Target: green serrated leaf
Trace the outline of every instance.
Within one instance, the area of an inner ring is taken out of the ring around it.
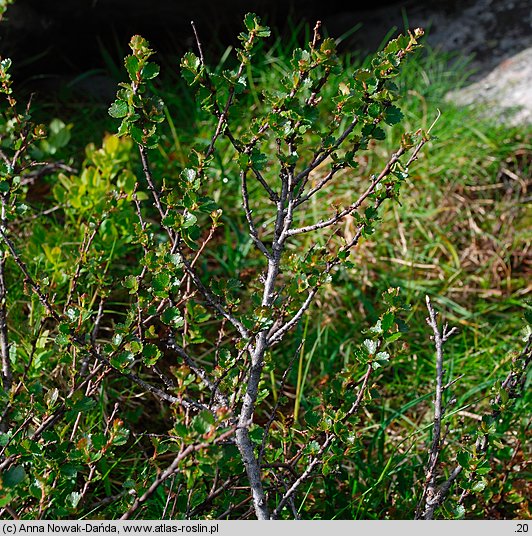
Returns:
[[[376,127],[371,134],[372,137],[377,140],[383,140],[386,138],[386,134],[385,132],[382,128],[378,127]]]
[[[226,348],[222,348],[219,352],[218,359],[218,365],[222,370],[226,370],[232,367],[236,363],[236,358],[231,354],[230,350]]]
[[[129,45],[135,55],[142,56],[140,57],[146,58],[150,56],[152,52],[146,39],[139,35],[134,35],[131,39]]]
[[[244,17],[244,24],[248,31],[252,31],[257,25],[258,27],[258,18],[256,14],[254,13],[247,13]]]
[[[143,361],[145,365],[150,366],[155,365],[160,358],[162,354],[158,347],[154,344],[145,344],[142,351]]]
[[[83,396],[82,398],[71,405],[71,410],[75,412],[85,412],[89,410],[95,406],[96,404],[95,399],[94,401],[91,397]]]
[[[318,453],[320,449],[320,444],[315,440],[313,440],[309,442],[305,448],[305,453],[313,455]],[[332,422],[331,425],[333,424]]]
[[[111,357],[110,361],[113,366],[114,367],[120,370],[124,369],[131,365],[134,361],[134,354],[130,351],[124,351],[116,355]]]
[[[160,69],[159,65],[156,64],[151,62],[148,62],[142,69],[141,74],[142,78],[146,80],[149,80],[154,78],[158,76]]]
[[[66,499],[68,504],[73,508],[76,509],[82,497],[81,493],[77,492],[70,492],[72,493],[68,494]]]
[[[375,357],[379,362],[382,365],[389,361],[390,357],[390,355],[386,352],[377,352],[377,353],[375,356]]]
[[[465,507],[462,505],[460,505],[455,508],[454,515],[455,519],[463,519],[465,516]]]
[[[13,501],[13,497],[11,494],[7,493],[7,494],[3,495],[5,494],[0,495],[0,508],[2,508],[12,503]],[[37,497],[40,498],[40,495]]]
[[[131,352],[135,354],[139,354],[142,351],[143,347],[143,343],[137,340],[133,340],[128,343],[128,348]]]
[[[142,129],[133,124],[131,124],[129,128],[129,133],[131,137],[134,141],[140,145],[144,145],[144,137]]]
[[[184,321],[178,308],[176,307],[168,307],[161,315],[161,320],[164,324],[168,325],[172,325],[174,328],[179,327],[183,325]]]
[[[128,275],[125,279],[123,283],[124,287],[128,288],[129,290],[129,294],[134,294],[138,291],[139,285],[139,283],[137,277],[132,275]]]
[[[457,454],[457,460],[461,467],[465,469],[469,468],[470,460],[470,455],[467,451],[462,451]]]
[[[385,122],[390,125],[394,125],[400,123],[403,119],[403,114],[399,108],[395,106],[391,106],[386,109],[384,117]]]
[[[160,273],[155,275],[152,280],[151,287],[155,294],[164,293],[169,290],[171,278],[169,273],[165,272]]]
[[[195,225],[197,221],[197,217],[193,214],[189,212],[186,212],[183,216],[182,229],[186,229]]]
[[[377,341],[376,341],[369,339],[365,339],[363,343],[365,347],[370,355],[374,355],[377,349]]]
[[[2,447],[6,446],[9,442],[12,436],[12,433],[0,433],[0,447]]]
[[[187,52],[183,57],[180,64],[181,68],[182,75],[189,84],[191,84],[195,82],[198,75],[201,62],[199,58],[192,52]]]
[[[381,109],[380,105],[374,102],[375,103],[370,104],[368,108],[368,113],[371,117],[376,118],[380,115]]]
[[[46,404],[49,409],[53,407],[55,404],[58,398],[59,394],[59,392],[57,388],[53,388],[53,389],[48,390],[44,398]]]
[[[518,504],[524,501],[526,499],[520,493],[516,492],[510,492],[512,493],[505,494],[505,501],[511,504]]]
[[[124,427],[122,421],[118,419],[114,421],[112,431],[112,444],[116,446],[120,446],[125,444],[128,440],[130,433],[128,429]]]
[[[370,328],[369,327],[369,332],[370,332],[376,335],[380,335],[383,333],[382,324],[381,320],[379,319],[376,323],[375,325]]]
[[[321,415],[318,413],[310,410],[305,413],[304,418],[305,422],[309,425],[309,427],[313,429],[317,426],[321,419]]]
[[[125,117],[128,113],[128,104],[121,100],[117,100],[109,107],[108,112],[110,116],[116,118],[120,118]]]
[[[211,412],[204,410],[194,417],[192,421],[192,427],[196,433],[202,435],[206,434],[211,431],[214,424],[214,418]]]
[[[394,324],[395,317],[394,313],[390,312],[385,312],[387,313],[384,313],[381,319],[381,324],[382,328],[385,332],[389,331]]]
[[[137,77],[137,73],[139,68],[139,60],[136,56],[130,55],[125,58],[124,63],[129,76],[132,81],[136,81]]]

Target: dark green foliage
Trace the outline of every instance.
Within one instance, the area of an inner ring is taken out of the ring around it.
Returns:
[[[153,52],[149,47],[147,41],[140,36],[134,36],[131,40],[129,45],[133,53],[125,58],[125,66],[131,82],[121,84],[122,88],[117,94],[117,98],[109,109],[109,114],[113,117],[123,119],[118,132],[120,136],[127,134],[136,142],[150,148],[156,147],[159,139],[157,132],[157,125],[164,120],[162,101],[154,96],[145,96],[148,81],[156,77],[159,73],[159,65],[148,61]]]

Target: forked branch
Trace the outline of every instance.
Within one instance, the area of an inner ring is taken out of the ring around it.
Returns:
[[[454,327],[449,329],[446,323],[440,331],[437,320],[437,315],[428,296],[426,296],[426,304],[429,315],[427,322],[433,332],[433,338],[436,354],[436,388],[434,406],[433,440],[429,453],[426,471],[426,476],[422,494],[416,514],[416,519],[433,519],[435,509],[442,504],[452,483],[459,474],[461,470],[455,469],[449,478],[443,485],[438,487],[436,482],[440,455],[443,447],[442,440],[441,426],[444,413],[443,402],[444,384],[443,380],[444,374],[444,353],[443,348],[446,341],[457,331]]]

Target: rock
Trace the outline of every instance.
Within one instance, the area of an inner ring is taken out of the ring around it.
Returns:
[[[495,69],[482,79],[462,89],[450,92],[445,99],[459,105],[472,106],[482,106],[483,110],[481,114],[485,116],[489,115],[494,117],[498,122],[513,125],[532,123],[532,46],[500,63]]]
[[[369,7],[365,10],[352,9],[328,14],[323,20],[331,35],[341,35],[360,22],[361,26],[349,39],[345,46],[350,49],[357,49],[365,53],[376,49],[392,28],[396,28],[396,34],[404,31],[405,26],[412,28],[421,27],[426,30],[426,43],[431,47],[438,50],[457,53],[466,58],[471,58],[470,66],[475,72],[475,77],[479,79],[505,59],[532,45],[532,11],[529,0],[427,0],[423,2],[416,0],[405,0],[382,8]]]
[[[529,0],[428,0],[421,2],[414,0],[407,0],[384,8],[362,11],[341,12],[324,18],[324,22],[333,35],[340,35],[361,21],[362,25],[350,38],[347,47],[368,52],[377,47],[391,27],[395,27],[398,34],[406,26],[427,29],[425,42],[434,49],[455,54],[469,59],[468,66],[473,73],[470,80],[475,83],[464,89],[450,93],[447,98],[461,105],[471,105],[476,103],[485,107],[486,113],[495,114],[498,121],[513,125],[530,123],[532,115],[532,11]]]

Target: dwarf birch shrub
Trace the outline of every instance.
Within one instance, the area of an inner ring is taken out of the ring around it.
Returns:
[[[157,185],[151,169],[148,150],[157,145],[159,125],[163,118],[163,102],[148,94],[148,81],[157,76],[159,68],[149,60],[152,53],[147,42],[136,35],[130,43],[132,54],[124,60],[131,82],[123,84],[109,112],[121,120],[119,135],[128,134],[137,143],[147,186],[164,240],[155,241],[148,231],[149,225],[139,206],[139,231],[145,254],[142,271],[125,282],[134,298],[126,331],[137,340],[139,354],[153,348],[143,362],[154,366],[162,353],[152,345],[147,347],[137,327],[148,315],[158,317],[169,327],[165,345],[179,356],[190,383],[186,392],[197,391],[191,399],[179,398],[184,410],[196,408],[206,431],[224,430],[228,426],[234,430],[233,444],[244,467],[258,519],[278,518],[317,464],[333,464],[336,443],[343,440],[357,448],[350,423],[369,392],[371,373],[390,358],[384,346],[397,336],[397,292],[386,293],[390,306],[358,354],[358,364],[336,388],[339,400],[321,415],[309,411],[306,419],[311,428],[301,434],[305,446],[288,445],[274,430],[277,408],[273,407],[263,426],[253,422],[261,404],[270,394],[263,380],[265,369],[275,369],[274,351],[307,312],[315,296],[339,265],[349,263],[349,253],[362,237],[372,233],[383,202],[398,197],[401,184],[427,137],[407,135],[378,177],[373,175],[350,206],[340,207],[319,222],[305,218],[305,207],[313,196],[319,196],[341,171],[357,168],[356,153],[366,150],[371,142],[385,138],[384,123],[395,124],[402,118],[392,80],[405,57],[417,47],[421,30],[391,42],[367,69],[358,70],[352,80],[339,81],[339,64],[333,39],[320,40],[318,25],[307,48],[294,51],[291,72],[265,94],[262,106],[247,114],[238,105],[239,95],[246,90],[245,67],[251,62],[258,42],[270,34],[255,15],[246,15],[236,69],[213,74],[205,64],[200,40],[196,35],[199,54],[187,53],[181,62],[182,74],[195,91],[201,108],[213,116],[213,134],[208,143],[191,148],[189,166],[182,170],[178,180]],[[216,155],[218,138],[227,138],[238,165],[242,207],[250,237],[264,265],[247,289],[238,279],[212,280],[198,268],[201,255],[219,227],[221,210],[201,191],[209,176],[209,168]],[[304,234],[329,232],[328,247],[314,246],[291,255],[290,248]],[[356,232],[348,239],[334,240],[337,228],[346,216],[355,216]],[[193,350],[204,341],[215,341],[206,364],[201,363]],[[304,458],[306,467],[295,481],[287,476],[292,458]],[[262,188],[265,207],[256,211],[251,205],[250,188]],[[337,85],[333,102],[323,102],[321,91],[331,81]],[[128,368],[135,355],[122,352],[118,367]],[[180,425],[178,437],[190,435],[190,429]],[[230,117],[239,114],[239,125],[234,128]],[[316,181],[313,172],[318,168],[324,169]],[[141,497],[130,508],[133,513],[142,501]],[[275,503],[270,508],[267,492]],[[286,465],[280,472],[272,467]],[[280,482],[291,482],[284,489]]]
[[[395,288],[384,293],[381,319],[371,329],[350,363],[304,411],[304,423],[291,428],[283,413],[283,389],[292,363],[276,359],[280,346],[293,347],[294,357],[301,341],[286,343],[336,269],[351,264],[350,254],[362,238],[373,233],[384,205],[397,200],[409,167],[428,138],[426,132],[407,133],[379,175],[358,179],[351,204],[331,208],[325,218],[314,220],[306,209],[310,201],[331,194],[327,188],[357,168],[357,157],[386,136],[383,126],[399,123],[402,117],[393,80],[406,57],[417,48],[421,30],[390,42],[368,67],[344,80],[333,39],[321,40],[318,24],[308,47],[294,51],[290,72],[265,92],[259,106],[246,110],[238,100],[247,90],[245,73],[259,42],[271,33],[254,14],[246,16],[235,68],[214,73],[206,66],[198,37],[198,55],[187,52],[181,63],[182,74],[195,92],[200,108],[212,118],[212,138],[189,148],[187,167],[170,177],[156,177],[149,153],[159,145],[165,104],[151,92],[151,82],[160,73],[146,39],[133,36],[125,66],[130,81],[122,84],[108,113],[121,121],[117,137],[107,137],[101,149],[89,148],[81,173],[60,173],[52,191],[72,248],[61,233],[47,234],[40,223],[34,224],[33,260],[22,258],[6,218],[16,219],[18,189],[25,171],[36,165],[31,156],[44,128],[32,126],[30,114],[19,115],[10,93],[6,62],[2,73],[11,115],[12,151],[4,153],[3,230],[4,255],[10,255],[25,280],[17,298],[28,295],[26,326],[33,339],[2,343],[5,408],[3,420],[4,503],[26,517],[65,517],[87,508],[89,489],[125,518],[142,515],[157,517],[169,485],[177,491],[173,516],[238,515],[249,508],[260,519],[296,516],[294,497],[319,466],[325,476],[347,455],[361,448],[356,436],[357,412],[371,397],[372,373],[390,360],[389,345],[400,336],[401,301]],[[206,195],[219,144],[225,140],[237,166],[241,208],[251,246],[251,274],[215,277],[210,254],[219,239],[224,206]],[[117,490],[109,481],[111,459],[121,447],[149,440],[154,460]],[[121,415],[129,400],[128,390],[155,402],[140,411],[159,414],[157,434],[146,429],[133,438]],[[62,379],[54,387],[41,385],[38,371],[45,361]],[[347,237],[338,230],[346,217],[353,217],[355,228]],[[141,176],[132,164],[135,147],[141,159]],[[1,333],[7,341],[5,304]],[[173,462],[160,466],[158,459],[173,457]],[[335,97],[322,99],[324,88]],[[43,253],[34,247],[41,238]]]
[[[12,93],[8,60],[1,61],[0,82],[7,105],[2,121],[1,172],[0,347],[3,383],[0,446],[2,476],[0,507],[12,517],[49,518],[104,516],[111,518],[300,518],[300,495],[321,479],[335,474],[345,461],[365,449],[359,433],[361,409],[373,398],[376,372],[389,364],[395,342],[405,330],[400,289],[389,288],[378,302],[379,320],[362,334],[351,359],[338,367],[335,377],[323,378],[321,394],[294,409],[285,395],[294,361],[305,343],[296,330],[303,319],[312,322],[315,298],[330,288],[334,273],[356,266],[355,247],[377,230],[384,207],[397,201],[410,169],[430,135],[426,132],[406,133],[379,173],[365,178],[358,170],[359,160],[386,137],[386,126],[402,122],[394,80],[407,57],[419,47],[420,29],[392,41],[365,67],[345,76],[332,39],[321,39],[318,23],[306,48],[294,50],[289,70],[250,107],[248,70],[260,45],[271,34],[256,15],[246,15],[233,68],[211,70],[206,64],[196,30],[197,53],[188,52],[181,61],[181,73],[191,87],[204,121],[210,121],[211,136],[188,147],[186,166],[164,165],[165,175],[152,161],[165,130],[165,106],[152,86],[160,71],[147,40],[134,35],[124,64],[129,81],[122,83],[108,113],[121,122],[116,136],[106,136],[101,147],[89,146],[80,170],[47,158],[68,144],[68,127],[55,121],[45,143],[46,127],[32,123],[29,103],[22,112]],[[232,164],[227,179],[238,194],[238,207],[227,207],[228,199],[212,199],[212,181],[220,180],[217,166],[229,153]],[[24,204],[37,180],[52,172],[52,209],[35,211]],[[340,181],[352,182],[352,200],[341,205],[334,197],[334,185]],[[244,266],[223,264],[217,250],[237,250]],[[310,497],[306,508],[310,513],[317,499]]]

